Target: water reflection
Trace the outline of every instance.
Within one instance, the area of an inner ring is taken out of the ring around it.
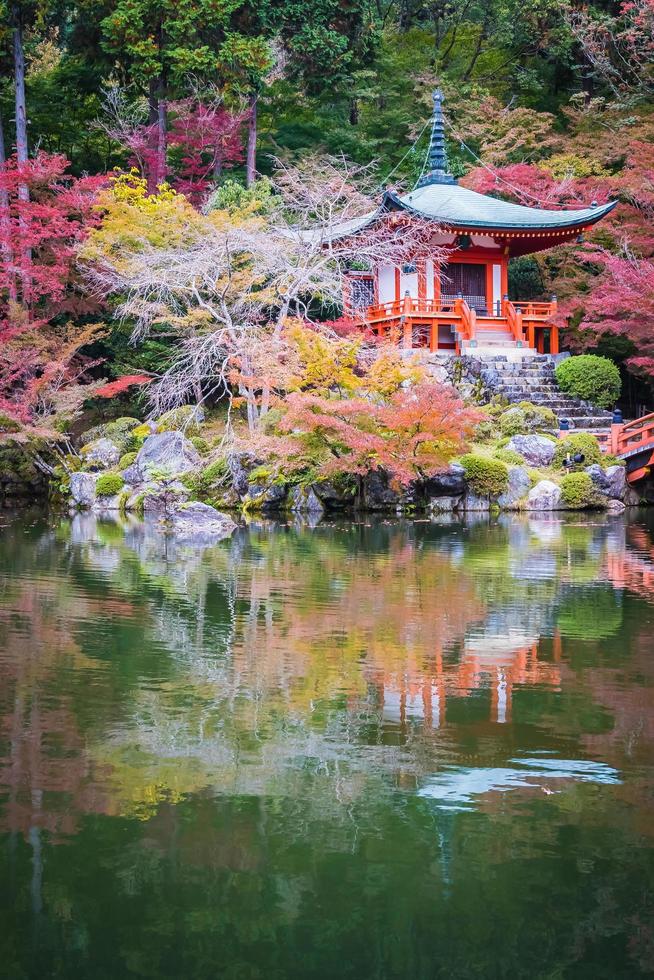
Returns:
[[[139,521],[108,522],[80,514],[72,519],[9,524],[0,538],[0,823],[15,892],[3,911],[15,940],[4,950],[18,975],[38,976],[44,961],[24,960],[20,913],[47,920],[50,933],[35,948],[57,957],[62,977],[76,964],[92,976],[215,976],[216,955],[225,976],[354,976],[569,975],[638,975],[652,942],[642,915],[650,878],[653,715],[654,540],[647,519],[504,519],[466,524],[427,521],[275,526],[257,523],[204,552],[181,547]],[[480,883],[518,931],[527,907],[542,915],[552,898],[537,897],[536,867],[571,918],[551,925],[555,941],[543,974],[540,926],[514,950],[503,936],[484,948],[468,927]],[[121,913],[146,890],[157,926],[141,951],[125,937]],[[608,957],[599,949],[610,930],[596,892],[601,880],[587,871],[602,850],[619,948]],[[180,921],[197,929],[197,950],[183,965],[169,957]],[[95,887],[103,893],[115,919],[113,926],[90,912]],[[347,895],[324,863],[346,857]],[[559,861],[577,867],[571,892]],[[449,928],[466,936],[444,954]],[[225,950],[204,961],[201,951],[221,943]],[[92,944],[107,945],[103,960],[93,960]],[[362,911],[388,893],[398,901]],[[117,929],[129,953],[112,949]],[[232,930],[239,909],[250,925]],[[421,901],[440,915],[427,923]],[[166,928],[173,907],[182,918]],[[576,907],[581,894],[592,913]]]

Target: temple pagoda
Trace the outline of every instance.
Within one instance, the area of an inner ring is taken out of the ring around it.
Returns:
[[[424,255],[401,266],[383,265],[366,272],[348,272],[344,284],[344,310],[381,335],[399,334],[404,346],[434,351],[507,350],[522,348],[523,352],[558,353],[558,327],[551,321],[556,311],[556,302],[509,301],[508,296],[508,270],[510,258],[535,253],[575,239],[613,209],[617,202],[575,210],[548,210],[511,203],[464,188],[450,172],[446,152],[441,91],[433,92],[434,109],[426,172],[411,191],[403,195],[387,189],[377,210],[348,225],[338,237],[351,236],[395,213],[398,221],[414,215],[434,223],[433,248],[447,250],[447,261],[439,264]]]

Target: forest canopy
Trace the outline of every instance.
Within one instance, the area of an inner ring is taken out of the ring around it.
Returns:
[[[384,187],[412,187],[424,167],[433,88],[439,84],[445,93],[448,158],[465,187],[539,207],[580,207],[617,198],[621,205],[581,241],[513,262],[509,290],[527,300],[558,295],[563,344],[568,350],[596,352],[616,360],[629,381],[632,400],[648,402],[654,363],[654,0],[615,3],[597,0],[582,7],[559,0],[402,0],[386,3],[379,0],[264,0],[252,5],[239,0],[76,0],[4,0],[0,5],[0,339],[0,408],[19,420],[54,419],[74,401],[123,378],[160,378],[169,372],[180,344],[185,353],[202,336],[205,294],[195,310],[164,308],[145,332],[122,295],[120,275],[102,284],[117,247],[135,256],[146,239],[151,249],[187,242],[211,224],[214,243],[228,224],[261,244],[262,227],[279,230],[280,202],[289,201],[289,174],[324,173],[330,161],[346,161],[353,197],[375,201]],[[338,299],[324,276],[314,275],[301,297],[308,320],[339,322]],[[250,255],[240,271],[251,294],[254,285],[246,271],[266,276]],[[280,173],[286,175],[286,197],[279,195]],[[258,311],[264,316],[267,298],[261,294]]]

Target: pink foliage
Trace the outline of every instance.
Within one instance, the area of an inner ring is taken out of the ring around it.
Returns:
[[[151,383],[152,378],[144,375],[125,375],[94,390],[94,397],[107,398],[113,398],[119,396],[132,387],[145,385]]]
[[[174,115],[168,139],[170,147],[177,150],[180,155],[179,170],[172,182],[176,189],[187,196],[194,204],[199,205],[204,201],[214,179],[226,168],[242,161],[244,157],[243,150],[242,131],[245,115],[228,111],[224,108],[183,100],[172,105]]]
[[[40,331],[55,318],[88,308],[77,289],[75,267],[76,249],[100,218],[95,208],[96,194],[106,178],[100,177],[73,178],[66,173],[68,162],[62,155],[40,154],[20,165],[14,155],[0,171],[0,404],[7,410],[10,404],[18,417],[25,418],[29,413],[29,403],[34,391],[33,381],[49,361],[58,364],[58,356],[68,347],[63,341],[58,350],[54,337],[46,338]]]
[[[194,205],[200,206],[205,200],[214,180],[226,168],[232,167],[243,160],[243,124],[247,115],[243,113],[233,113],[222,107],[187,99],[168,104],[170,128],[167,135],[168,152],[165,178],[179,192],[185,194]],[[152,183],[152,175],[158,173],[158,127],[154,125],[123,126],[110,131],[111,135],[120,142],[129,153],[129,164],[138,168],[142,175]]]
[[[279,424],[280,436],[262,437],[266,453],[279,458],[286,473],[315,463],[316,453],[320,459],[319,473],[324,479],[340,474],[363,475],[371,470],[382,469],[399,485],[406,485],[416,479],[433,475],[446,467],[452,457],[464,451],[481,416],[476,410],[466,407],[454,389],[443,385],[424,383],[397,392],[385,403],[360,397],[346,398],[325,397],[307,392],[293,392],[278,404],[284,415]]]

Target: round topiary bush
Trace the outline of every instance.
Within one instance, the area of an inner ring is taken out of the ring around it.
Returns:
[[[601,408],[611,408],[619,397],[621,390],[621,381],[618,367],[606,357],[588,354],[570,357],[558,364],[555,372],[558,385],[564,392],[590,402]]]
[[[124,485],[124,480],[118,473],[107,473],[100,476],[96,482],[95,488],[97,497],[112,496],[120,492]]]
[[[198,452],[203,455],[208,453],[210,449],[209,442],[204,438],[199,436],[195,436],[190,439],[191,443]]]
[[[591,478],[587,473],[581,472],[567,473],[561,480],[560,486],[561,490],[561,498],[564,504],[568,507],[576,509],[580,509],[591,506],[596,502],[596,495],[593,483]]]
[[[587,466],[597,463],[601,464],[603,460],[602,454],[597,439],[588,432],[579,432],[557,441],[555,452],[552,464],[555,467],[562,468],[568,455],[572,458],[575,454],[582,454],[585,458],[580,464],[574,464],[571,468],[582,469]]]
[[[506,465],[499,460],[476,454],[466,454],[459,460],[464,469],[465,479],[474,493],[480,496],[495,496],[504,492],[508,485],[508,470]]]

